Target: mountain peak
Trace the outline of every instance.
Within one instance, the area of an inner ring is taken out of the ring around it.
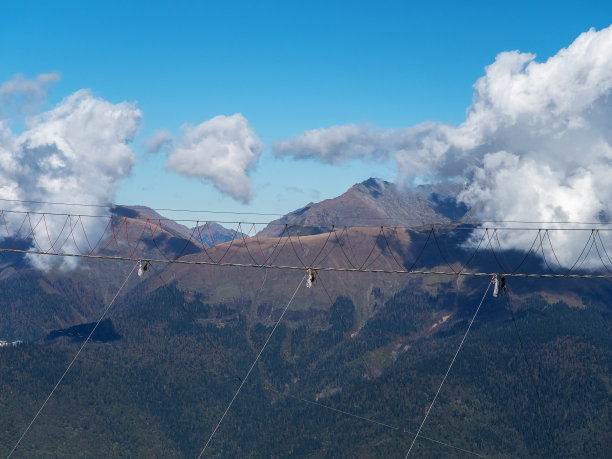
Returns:
[[[282,233],[285,225],[296,225],[308,227],[300,230],[306,234],[314,234],[329,231],[330,227],[359,226],[418,226],[430,224],[446,224],[461,215],[462,209],[458,210],[453,193],[438,194],[436,186],[403,190],[395,184],[378,178],[370,178],[362,182],[355,184],[340,196],[317,203],[311,203],[286,215],[271,223],[261,232],[261,236],[277,236]]]
[[[378,178],[370,178],[365,181],[360,183],[353,186],[353,188],[360,189],[364,188],[375,198],[380,197],[384,192],[386,188],[393,184],[390,183]]]

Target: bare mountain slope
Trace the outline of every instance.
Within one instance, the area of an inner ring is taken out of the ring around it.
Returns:
[[[264,236],[278,236],[284,231],[285,225],[296,225],[309,227],[301,229],[301,234],[315,234],[327,231],[332,225],[338,228],[348,226],[415,226],[450,223],[452,219],[460,217],[466,210],[456,205],[453,194],[456,190],[450,187],[442,192],[431,186],[407,190],[402,190],[395,184],[376,178],[371,178],[363,182],[355,185],[339,197],[328,199],[318,203],[310,203],[304,207],[294,211],[281,218],[270,223],[259,235]]]
[[[177,236],[187,239],[193,239],[204,245],[209,247],[217,243],[221,243],[229,241],[235,238],[239,239],[243,236],[241,232],[235,231],[227,228],[215,222],[207,222],[193,227],[189,227],[161,215],[153,209],[145,206],[118,206],[113,209],[116,214],[142,220],[150,220],[161,223],[164,230],[172,233]]]

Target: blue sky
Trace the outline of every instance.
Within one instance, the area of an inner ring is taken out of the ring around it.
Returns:
[[[48,98],[37,111],[51,110],[76,91],[87,88],[95,97],[114,104],[134,101],[142,113],[141,125],[130,145],[137,158],[129,175],[121,178],[114,198],[117,203],[146,205],[155,208],[205,209],[218,211],[286,213],[307,203],[336,196],[352,185],[374,175],[394,182],[401,174],[397,162],[387,155],[379,162],[361,156],[331,163],[311,154],[299,160],[293,150],[281,157],[273,155],[273,143],[299,137],[305,131],[343,125],[371,126],[380,130],[398,130],[431,121],[454,127],[464,122],[474,94],[474,85],[500,52],[516,50],[537,54],[536,61],[542,63],[592,27],[600,31],[612,23],[611,2],[461,2],[453,1],[431,2],[203,2],[25,1],[4,3],[0,24],[0,82],[10,81],[19,72],[27,79],[55,71],[62,77],[49,87]],[[168,131],[179,144],[183,125],[196,126],[219,115],[231,116],[240,113],[265,148],[248,171],[254,193],[250,199],[237,199],[215,187],[211,180],[188,177],[166,168],[167,153],[147,153],[141,143],[160,130]],[[21,117],[12,116],[10,123],[15,134],[24,129]]]

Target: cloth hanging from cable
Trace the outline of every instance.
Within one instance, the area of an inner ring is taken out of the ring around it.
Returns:
[[[147,270],[149,265],[149,261],[145,261],[144,266],[140,260],[138,263],[138,276],[141,277],[143,276],[144,272],[148,271]]]
[[[499,288],[499,283],[498,276],[493,274],[492,281],[494,284],[493,296],[496,297],[498,296]]]
[[[316,273],[314,269],[310,268],[307,270],[307,274],[306,287],[310,289],[315,281],[315,277]]]

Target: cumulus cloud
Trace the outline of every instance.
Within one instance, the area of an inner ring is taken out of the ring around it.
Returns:
[[[228,194],[237,200],[248,202],[253,196],[253,189],[251,180],[248,174],[257,164],[259,158],[264,149],[264,145],[256,135],[246,119],[240,113],[229,116],[219,115],[196,126],[183,126],[181,139],[168,157],[166,167],[180,174],[209,181],[220,191]]]
[[[11,132],[6,120],[0,123],[0,198],[14,200],[60,202],[76,202],[86,204],[105,205],[112,202],[120,179],[128,175],[135,161],[135,154],[127,144],[136,136],[141,120],[141,112],[131,103],[114,104],[95,97],[87,90],[81,90],[71,95],[49,111],[27,119],[27,128],[18,135]],[[59,233],[64,220],[50,217],[47,221],[50,233]],[[32,264],[45,268],[50,267],[51,259],[41,257],[31,257]],[[14,210],[25,210],[24,204],[6,202],[5,208],[10,207]],[[37,241],[41,242],[49,239],[38,227]],[[38,204],[28,202],[26,210],[37,210]],[[95,230],[96,221],[88,221],[91,230]],[[72,262],[63,259],[64,267]],[[8,221],[9,225],[16,225],[18,221]]]
[[[171,148],[173,141],[172,135],[169,131],[165,130],[155,130],[152,135],[152,136],[142,141],[142,144],[148,153],[156,154],[161,151],[165,151]]]
[[[60,77],[58,73],[50,73],[46,74],[40,74],[36,79],[30,80],[26,79],[22,74],[17,74],[10,80],[3,83],[0,87],[0,101],[3,107],[21,114],[30,114],[36,111],[46,99],[51,85],[59,81]]]
[[[457,180],[467,184],[459,198],[473,209],[473,215],[485,220],[596,221],[611,215],[612,187],[612,26],[600,31],[590,30],[580,35],[572,44],[544,62],[538,62],[533,54],[514,51],[500,53],[474,86],[473,102],[467,112],[466,120],[458,126],[428,123],[404,130],[381,130],[366,126],[341,126],[313,131],[274,145],[278,154],[316,158],[323,162],[337,163],[350,158],[384,158],[391,155],[397,163],[401,178],[410,182],[416,177],[433,181]],[[565,266],[573,262],[584,245],[583,234],[557,232],[553,243],[566,246],[561,261]],[[527,249],[534,238],[525,241],[515,233],[506,232],[503,241],[509,247]],[[333,133],[345,132],[344,140]],[[593,265],[588,259],[584,266]]]

